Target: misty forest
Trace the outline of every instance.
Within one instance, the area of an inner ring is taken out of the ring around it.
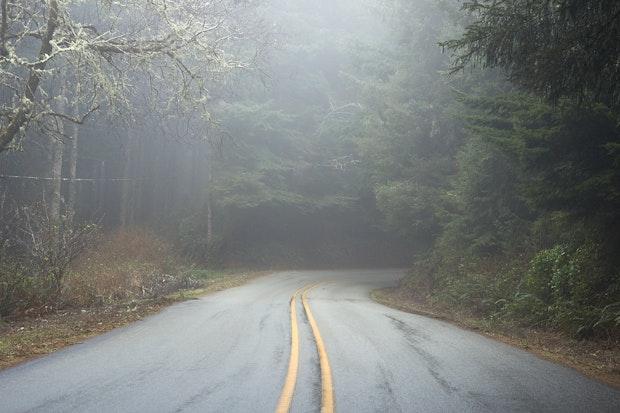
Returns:
[[[570,339],[618,343],[620,325],[620,2],[604,0],[330,0],[40,0],[0,0],[0,320],[9,320],[156,298],[204,285],[224,273],[283,269],[408,268],[394,295],[437,311],[474,317],[484,326],[555,332]]]

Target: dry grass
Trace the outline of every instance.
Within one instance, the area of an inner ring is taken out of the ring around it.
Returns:
[[[62,294],[58,305],[43,305],[31,307],[0,324],[0,368],[5,368],[37,356],[51,352],[145,317],[174,302],[198,297],[206,294],[241,285],[250,279],[263,273],[248,272],[225,273],[189,268],[174,252],[170,244],[151,232],[139,229],[128,229],[109,234],[98,243],[79,256],[64,279]]]
[[[107,236],[104,240],[84,253],[74,262],[65,278],[63,288],[63,298],[67,304],[80,307],[113,303],[133,298],[158,297],[169,293],[177,289],[191,287],[191,280],[183,276],[180,259],[176,257],[171,246],[164,240],[150,232],[139,229],[130,229],[116,232]]]
[[[590,377],[608,384],[620,389],[620,344],[615,340],[578,340],[568,337],[562,333],[528,328],[520,328],[516,326],[494,325],[474,316],[432,306],[419,300],[402,288],[391,288],[372,292],[372,298],[379,303],[404,311],[418,314],[451,322],[461,327],[475,331],[502,342],[524,349],[541,357],[573,368]]]
[[[18,319],[10,319],[0,326],[0,369],[10,367],[27,360],[50,353],[64,347],[82,342],[88,338],[100,334],[143,318],[159,311],[163,308],[176,302],[195,298],[226,289],[239,286],[258,276],[266,274],[266,272],[247,272],[243,273],[232,273],[213,277],[203,281],[200,288],[188,290],[182,290],[161,298],[137,300],[122,304],[109,305],[91,308],[65,310],[37,317],[22,317]]]
[[[0,327],[0,368],[6,368],[32,358],[50,353],[66,346],[79,343],[92,336],[103,333],[112,329],[140,319],[157,311],[168,303],[164,300],[159,300],[155,302],[103,307],[90,309],[75,309],[57,312],[34,318],[26,317],[7,321],[4,326]]]

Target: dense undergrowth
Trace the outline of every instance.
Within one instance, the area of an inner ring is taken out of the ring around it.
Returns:
[[[554,108],[530,96],[504,94],[494,97],[467,100],[465,107],[472,112],[466,119],[470,134],[456,156],[456,169],[435,201],[434,210],[441,224],[429,253],[420,260],[410,280],[411,288],[422,291],[434,302],[482,317],[492,322],[558,330],[579,338],[619,337],[620,329],[620,268],[618,226],[618,156],[617,147],[620,137],[616,115],[600,106],[581,107],[574,102],[563,102]]]
[[[443,308],[447,311],[457,311],[482,319],[495,326],[506,328],[514,326],[560,331],[577,338],[600,338],[604,339],[620,337],[620,278],[617,267],[607,265],[612,260],[605,255],[614,253],[595,241],[587,241],[581,244],[561,243],[527,255],[508,257],[494,257],[458,256],[453,253],[444,255],[437,251],[433,255],[419,260],[402,284],[418,299]]]
[[[79,157],[85,172],[98,170],[104,180],[91,188],[97,196],[83,188],[74,211],[56,212],[52,223],[24,207],[40,197],[38,182],[2,181],[2,198],[17,202],[0,202],[0,254],[0,316],[60,305],[94,305],[140,297],[151,297],[192,284],[197,277],[190,264],[223,266],[280,267],[392,266],[417,261],[403,286],[420,299],[468,313],[492,323],[557,330],[579,338],[617,337],[620,329],[620,72],[619,59],[620,11],[618,2],[487,0],[460,2],[409,0],[376,3],[376,10],[361,1],[333,2],[333,9],[280,1],[267,8],[266,16],[282,25],[282,32],[300,32],[282,40],[281,51],[270,56],[273,82],[264,89],[256,77],[246,77],[232,96],[213,88],[212,114],[222,133],[198,126],[198,142],[177,143],[170,131],[183,129],[186,119],[168,119],[170,129],[161,128],[159,116],[147,116],[130,130],[103,117],[81,128]],[[24,151],[7,153],[6,175],[49,176],[49,151],[33,136],[23,142]],[[127,230],[92,239],[93,226],[65,228],[59,238],[57,224],[73,213],[87,221],[104,214],[104,228],[139,225],[167,233],[175,246],[145,230]],[[54,190],[58,203],[65,189],[58,178]],[[118,146],[108,138],[113,130],[120,137]],[[215,142],[204,140],[206,130]],[[25,215],[17,226],[15,215]]]
[[[169,242],[152,232],[142,229],[135,228],[124,230],[118,230],[99,237],[73,259],[63,275],[60,288],[56,287],[55,279],[50,274],[51,269],[45,265],[45,261],[36,266],[26,257],[9,257],[5,255],[0,263],[0,315],[4,317],[27,314],[38,314],[69,307],[88,307],[106,305],[137,299],[162,297],[175,291],[199,286],[202,279],[212,277],[212,271],[202,270],[180,256]]]

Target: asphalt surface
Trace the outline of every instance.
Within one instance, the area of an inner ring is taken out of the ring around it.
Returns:
[[[355,271],[284,272],[260,278],[246,285],[173,306],[152,317],[36,360],[0,372],[0,412],[274,412],[287,371],[290,348],[289,298],[296,289],[317,281],[324,281],[309,293],[309,302],[326,346],[333,377],[336,412],[620,412],[620,391],[591,380],[572,370],[540,359],[528,353],[443,322],[387,308],[369,300],[369,290],[394,284],[403,273],[396,270],[362,270]],[[317,412],[321,404],[321,381],[316,346],[302,307],[298,302],[300,345],[299,372],[291,410],[295,412]]]

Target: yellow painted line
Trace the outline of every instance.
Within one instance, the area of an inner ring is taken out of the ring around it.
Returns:
[[[291,405],[295,388],[299,364],[299,331],[296,312],[296,298],[301,291],[309,287],[307,286],[299,289],[291,296],[290,303],[291,335],[291,347],[288,370],[284,385],[276,408],[276,413],[288,413]]]
[[[334,413],[334,407],[333,384],[331,370],[326,349],[317,324],[311,311],[307,298],[308,292],[316,286],[316,284],[304,290],[302,294],[302,303],[312,330],[314,336],[319,357],[321,376],[322,393],[321,408],[321,413]]]

